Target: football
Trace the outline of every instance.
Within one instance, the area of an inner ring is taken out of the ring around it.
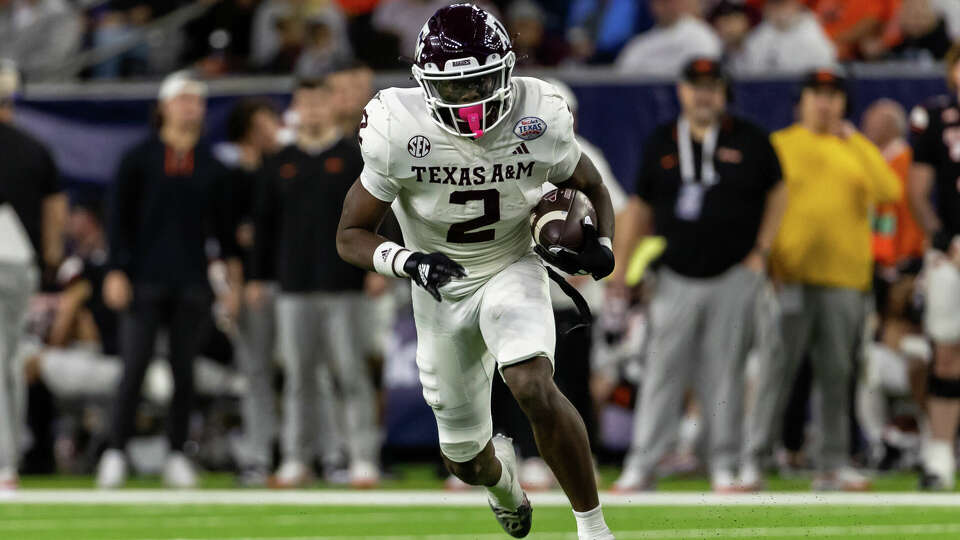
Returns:
[[[554,253],[561,248],[578,253],[583,243],[582,223],[585,217],[589,217],[591,223],[596,224],[596,212],[591,202],[582,192],[569,188],[560,188],[546,193],[532,211],[530,221],[532,234],[535,242],[544,249]]]

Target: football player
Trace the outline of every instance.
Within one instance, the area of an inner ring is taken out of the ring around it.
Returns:
[[[910,200],[914,214],[929,238],[929,247],[924,263],[926,310],[924,321],[925,332],[934,341],[934,357],[927,383],[927,412],[929,419],[929,431],[922,452],[924,474],[921,480],[921,488],[935,490],[954,490],[956,468],[954,446],[960,414],[960,184],[957,180],[960,175],[960,104],[956,94],[940,96],[914,108],[910,115],[914,160],[908,183]],[[956,93],[960,83],[960,46],[955,46],[946,57],[948,86]],[[931,194],[935,194],[936,206],[931,199]]]
[[[498,369],[530,421],[540,451],[572,503],[580,539],[613,539],[600,510],[589,445],[582,420],[552,381],[555,331],[545,266],[533,252],[529,218],[546,182],[582,190],[596,209],[598,223],[583,223],[584,244],[579,252],[554,260],[562,269],[603,279],[615,268],[611,244],[615,219],[609,197],[595,168],[576,143],[572,115],[556,88],[538,79],[511,76],[516,57],[504,26],[487,12],[470,4],[457,4],[439,9],[421,29],[412,69],[418,88],[381,90],[365,107],[359,135],[365,166],[346,198],[336,242],[344,260],[389,276],[408,277],[416,284],[412,298],[418,337],[417,360],[424,397],[435,413],[444,461],[452,473],[468,484],[486,487],[491,508],[507,534],[523,538],[531,529],[531,506],[518,481],[516,458],[510,439],[493,437],[490,403],[492,370]],[[393,207],[407,244],[404,248],[375,233],[386,211]]]

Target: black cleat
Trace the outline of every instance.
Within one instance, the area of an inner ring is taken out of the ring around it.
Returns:
[[[515,538],[524,538],[529,534],[532,524],[532,507],[526,495],[524,495],[523,501],[515,511],[512,511],[496,507],[492,503],[490,506],[497,520],[507,534]]]

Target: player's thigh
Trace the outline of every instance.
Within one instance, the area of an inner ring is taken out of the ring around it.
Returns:
[[[926,308],[924,323],[926,333],[938,344],[960,344],[960,271],[956,266],[945,261],[930,262],[926,266],[926,295]]]
[[[481,290],[482,294],[479,317],[480,329],[487,347],[501,368],[538,356],[548,358],[552,365],[556,343],[555,324],[546,271],[537,258],[531,255],[521,259],[506,268],[487,282]]]
[[[952,343],[936,343],[934,346],[934,353],[932,371],[937,377],[953,379],[960,379],[960,344]]]
[[[413,304],[418,337],[417,362],[424,399],[433,410],[437,422],[440,445],[444,456],[455,462],[461,463],[471,460],[481,452],[492,436],[492,422],[490,410],[490,395],[494,361],[486,352],[477,321],[477,300],[471,297],[458,301],[445,300],[441,303],[437,302],[427,293],[419,289],[413,289]]]

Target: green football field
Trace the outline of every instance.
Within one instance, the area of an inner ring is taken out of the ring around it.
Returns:
[[[0,495],[0,540],[101,540],[243,539],[256,540],[292,540],[357,538],[388,539],[508,539],[493,519],[481,492],[443,492],[429,468],[411,468],[384,484],[384,489],[363,492],[324,488],[290,491],[234,490],[229,475],[206,475],[199,490],[175,491],[160,489],[157,478],[135,479],[128,489],[106,492],[93,490],[90,477],[49,477],[24,479],[24,488],[14,495]],[[617,496],[602,494],[608,523],[620,539],[831,538],[903,539],[908,538],[960,539],[960,494],[920,494],[910,491],[916,480],[908,474],[877,478],[878,491],[870,494],[810,493],[805,479],[773,479],[770,493],[726,496],[703,493],[708,483],[700,478],[664,480],[658,493]],[[534,507],[533,539],[576,539],[574,519],[561,492],[531,494]],[[604,485],[613,474],[605,470]]]
[[[481,507],[435,506],[412,507],[394,506],[358,507],[317,506],[143,505],[0,505],[0,538],[32,540],[72,539],[76,540],[269,539],[411,538],[500,540],[510,538],[500,531],[489,510]],[[605,511],[608,521],[620,539],[753,538],[859,538],[892,539],[913,538],[960,538],[960,516],[957,508],[814,506],[677,506],[609,507]],[[532,538],[577,540],[572,515],[565,507],[535,507]]]

